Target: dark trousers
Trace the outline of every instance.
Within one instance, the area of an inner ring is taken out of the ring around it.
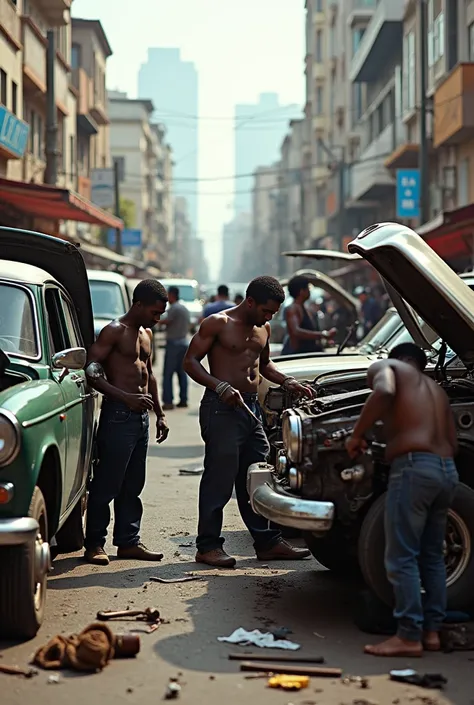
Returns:
[[[105,545],[107,530],[110,520],[110,503],[114,501],[115,521],[113,539],[114,546],[127,547],[138,544],[140,540],[139,532],[143,509],[140,498],[145,482],[147,449],[149,437],[149,417],[147,412],[134,412],[122,403],[104,399],[102,407],[97,439],[98,449],[98,462],[95,468],[88,498],[85,548],[90,549]]]
[[[265,518],[254,513],[250,505],[247,487],[247,473],[249,466],[253,463],[266,460],[269,452],[269,444],[263,429],[241,409],[233,409],[221,401],[215,393],[207,390],[202,400],[200,408],[200,418],[201,434],[205,444],[204,472],[200,482],[199,505],[199,519],[197,543],[198,552],[204,553],[223,546],[224,540],[221,534],[223,519],[223,510],[231,498],[234,487],[241,517],[253,538],[256,550],[266,550],[276,544],[281,538],[280,532],[270,528],[269,523]],[[243,395],[247,404],[260,419],[261,414],[256,395]]]
[[[388,577],[394,588],[395,606],[394,616],[398,621],[398,633],[400,637],[414,641],[421,640],[422,631],[439,631],[446,616],[446,570],[443,551],[448,513],[458,481],[458,475],[454,461],[428,453],[410,453],[396,459],[392,464],[387,495],[385,515],[385,530],[386,542],[385,563]],[[425,591],[425,598],[422,603],[421,583]]]
[[[188,389],[188,379],[183,367],[183,362],[188,346],[188,342],[179,340],[181,341],[167,341],[166,346],[163,373],[163,400],[164,404],[173,404],[173,377],[176,372],[178,378],[180,393],[180,403],[187,403]]]

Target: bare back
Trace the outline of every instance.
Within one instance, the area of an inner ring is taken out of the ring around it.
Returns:
[[[396,457],[411,452],[426,452],[436,454],[444,458],[453,457],[456,450],[456,434],[453,416],[446,393],[438,384],[409,364],[396,360],[387,360],[396,376],[396,394],[392,405],[384,420],[387,441],[386,458],[390,461]]]
[[[91,348],[89,355],[89,361],[96,361],[102,363],[108,382],[122,391],[131,394],[144,394],[148,392],[148,362],[151,355],[151,330],[133,327],[121,318],[107,325],[101,332],[97,340]]]

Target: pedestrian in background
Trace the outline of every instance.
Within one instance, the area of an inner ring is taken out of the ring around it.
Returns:
[[[183,362],[189,342],[190,316],[188,309],[180,302],[180,292],[178,287],[172,285],[168,290],[169,307],[167,313],[167,317],[160,322],[166,327],[166,343],[163,373],[163,410],[174,410],[173,389],[173,378],[176,373],[179,383],[180,399],[177,408],[188,408],[188,379],[183,367]]]
[[[235,299],[234,297],[234,302],[236,306],[240,305],[243,302],[244,298],[242,294],[236,294]]]
[[[361,303],[361,307],[363,331],[362,336],[364,338],[378,322],[383,314],[382,307],[379,300],[374,295],[370,287],[357,287],[355,293],[358,297]]]
[[[294,276],[288,284],[288,291],[294,301],[284,312],[288,332],[282,350],[282,355],[297,354],[307,352],[319,352],[323,350],[322,341],[330,338],[336,334],[336,328],[329,331],[320,331],[318,318],[311,315],[306,305],[310,297],[310,281],[304,276]]]
[[[229,288],[225,285],[220,285],[217,291],[217,295],[214,302],[205,305],[203,311],[202,320],[214,314],[220,313],[222,311],[233,307],[234,303],[229,300]]]

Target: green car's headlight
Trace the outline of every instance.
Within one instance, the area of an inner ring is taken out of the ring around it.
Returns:
[[[14,461],[20,451],[21,439],[21,435],[18,422],[14,415],[4,410],[0,410],[0,466],[6,465]]]

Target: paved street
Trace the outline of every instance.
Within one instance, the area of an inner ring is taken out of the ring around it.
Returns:
[[[151,446],[145,502],[144,541],[151,548],[165,551],[163,564],[139,564],[114,560],[107,569],[85,565],[78,556],[58,557],[50,578],[46,621],[35,641],[21,645],[1,644],[0,663],[25,665],[36,647],[58,632],[75,633],[94,620],[97,610],[156,606],[169,622],[152,634],[142,634],[142,649],[136,660],[112,662],[101,674],[83,676],[64,672],[58,685],[47,684],[49,673],[41,672],[33,681],[0,674],[2,704],[19,705],[34,699],[35,703],[63,702],[72,705],[92,702],[104,705],[123,703],[149,704],[162,700],[169,678],[179,674],[183,684],[181,699],[182,703],[215,702],[239,703],[248,700],[281,705],[288,703],[373,703],[448,702],[465,705],[472,702],[470,685],[472,670],[469,654],[435,655],[410,664],[402,660],[376,660],[360,653],[367,638],[352,625],[352,587],[337,580],[311,560],[299,564],[261,565],[255,560],[250,541],[239,520],[236,504],[232,502],[226,514],[227,549],[240,560],[235,571],[208,570],[193,563],[198,478],[178,475],[179,468],[195,468],[202,462],[202,445],[198,434],[197,411],[200,390],[193,386],[190,411],[175,411],[169,415],[171,430],[169,442],[161,447]],[[297,694],[268,690],[264,680],[247,680],[238,671],[238,664],[227,660],[227,653],[241,649],[217,642],[218,636],[231,634],[240,625],[248,629],[284,626],[294,632],[289,638],[302,644],[301,654],[323,655],[328,665],[342,667],[346,673],[369,676],[371,687],[368,691],[313,677],[310,688]],[[435,692],[388,682],[388,669],[410,665],[424,672],[441,672],[451,680],[445,700]],[[202,571],[203,582],[168,585],[149,582],[150,576],[182,577],[187,571]]]

